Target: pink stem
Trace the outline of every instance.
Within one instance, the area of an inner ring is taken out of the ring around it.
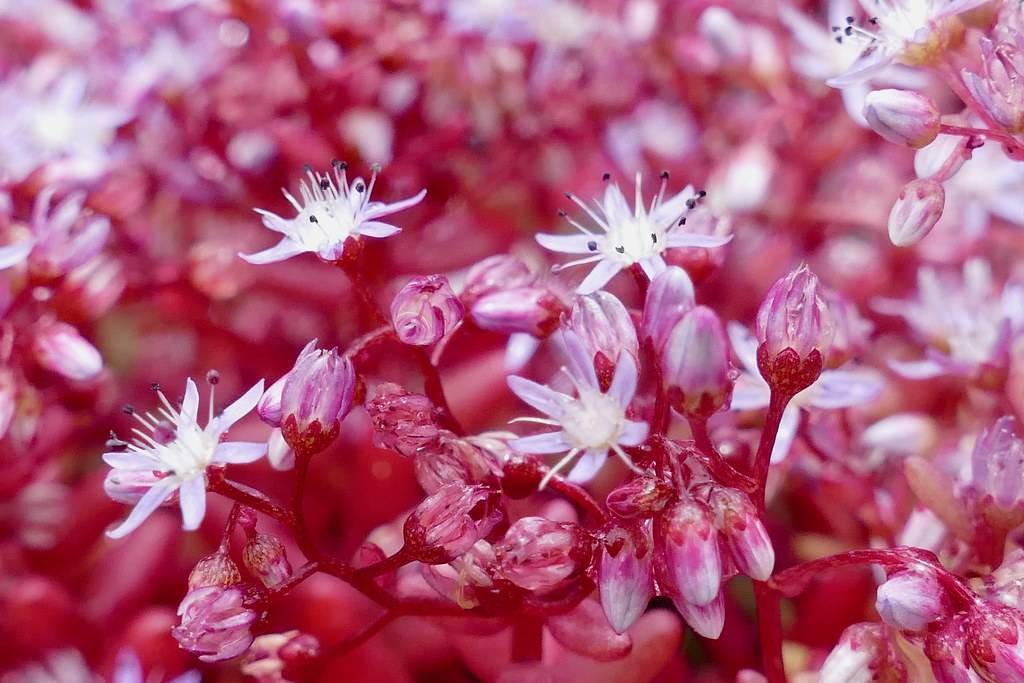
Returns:
[[[1010,135],[1004,132],[992,129],[986,129],[947,124],[944,123],[940,125],[940,132],[944,134],[955,135],[967,137],[976,136],[983,136],[988,138],[997,139],[1016,145],[1016,140]]]

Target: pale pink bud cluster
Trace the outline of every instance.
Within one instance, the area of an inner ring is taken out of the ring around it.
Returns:
[[[103,360],[98,350],[78,332],[76,328],[66,323],[54,322],[39,327],[33,341],[33,352],[39,365],[70,380],[82,382],[94,379],[103,371]]]
[[[326,350],[316,349],[314,340],[301,351],[293,369],[268,388],[257,407],[258,413],[265,422],[280,428],[285,441],[299,454],[308,455],[321,451],[334,441],[340,430],[340,424],[351,408],[356,382],[355,370],[349,358],[339,355],[336,349]]]
[[[408,517],[404,526],[405,547],[417,560],[429,564],[443,564],[464,553],[478,541],[487,536],[505,516],[500,504],[500,495],[494,490],[484,486],[467,486],[459,482],[453,482],[444,486],[424,500]]]
[[[734,564],[740,572],[758,581],[766,581],[774,571],[775,555],[773,545],[752,501],[748,495],[736,489],[718,486],[714,486],[711,491],[709,501],[715,517],[716,525],[730,552]]]
[[[730,347],[720,319],[710,308],[698,306],[685,313],[672,329],[660,353],[660,359],[663,379],[669,390],[669,399],[673,408],[684,415],[707,417],[728,405],[733,385],[733,371],[729,359]]]
[[[247,650],[253,641],[251,627],[258,617],[257,613],[245,606],[245,593],[238,586],[206,586],[190,590],[180,604],[177,612],[181,623],[172,630],[172,634],[182,648],[198,655],[202,661],[215,662],[239,656]]]
[[[578,525],[566,522],[558,522],[539,517],[524,517],[512,524],[501,541],[494,546],[498,569],[503,577],[520,588],[537,593],[547,593],[565,585],[576,575],[589,565],[591,554],[589,538]]]
[[[1024,521],[1024,441],[1019,437],[1017,422],[1012,416],[1004,416],[978,437],[972,453],[971,466],[971,484],[982,512],[989,522],[1005,530],[1014,528]]]
[[[884,89],[871,92],[866,96],[863,114],[870,127],[888,141],[914,148],[921,148],[932,142],[938,135],[940,128],[940,115],[936,106],[929,97],[916,92],[894,89]]]
[[[876,609],[884,622],[897,629],[913,632],[923,631],[927,626],[949,612],[950,608],[948,596],[935,575],[934,571],[926,569],[908,569],[893,573],[877,590]]]
[[[413,456],[421,450],[433,446],[438,442],[440,430],[434,405],[426,396],[409,392],[399,385],[391,383],[383,383],[377,387],[376,396],[364,405],[374,426],[374,443],[379,447],[395,451],[405,456]]]
[[[575,333],[593,363],[603,389],[609,385],[620,353],[630,353],[634,359],[639,359],[639,345],[635,328],[629,313],[623,304],[613,295],[603,291],[576,297],[564,327]]]
[[[447,279],[441,275],[430,275],[412,279],[402,288],[392,301],[390,310],[393,326],[400,341],[406,344],[418,346],[427,346],[437,343],[462,320],[464,313],[464,306],[452,289]]]
[[[649,285],[644,305],[641,328],[644,339],[650,341],[656,351],[660,351],[678,320],[695,305],[695,296],[693,284],[688,274],[681,267],[671,266],[654,277]]]
[[[913,180],[902,188],[890,211],[888,222],[888,232],[891,242],[897,247],[906,247],[915,244],[925,237],[935,226],[941,217],[945,206],[945,190],[939,182],[929,178]]]

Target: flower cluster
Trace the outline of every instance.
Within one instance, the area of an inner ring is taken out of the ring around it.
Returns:
[[[672,2],[668,0],[463,0],[228,3],[221,2],[0,2],[0,624],[0,681],[377,681],[823,683],[859,681],[1024,682],[1024,22],[1020,0],[869,0]]]

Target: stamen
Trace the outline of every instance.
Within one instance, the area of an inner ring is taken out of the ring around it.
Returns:
[[[569,451],[568,454],[552,467],[549,470],[542,479],[538,487],[538,491],[543,490],[553,477],[580,453],[580,449],[574,448]]]

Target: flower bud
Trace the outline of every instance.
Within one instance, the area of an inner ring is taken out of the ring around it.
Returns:
[[[972,453],[971,482],[975,492],[980,498],[980,506],[987,520],[991,523],[1006,530],[1014,528],[1024,521],[1024,442],[1017,434],[1017,422],[1013,417],[1004,416],[978,438]]]
[[[65,323],[54,323],[45,325],[38,330],[33,342],[33,351],[37,362],[43,367],[73,381],[88,381],[98,376],[103,368],[103,359],[99,352],[93,345],[80,335],[74,327]]]
[[[180,625],[172,629],[172,634],[182,648],[198,655],[201,661],[214,662],[232,658],[244,653],[253,641],[251,626],[257,619],[257,614],[244,606],[244,593],[239,587],[206,586],[189,591],[181,603],[177,612],[180,618]]]
[[[933,627],[929,628],[924,640],[924,653],[930,663],[936,683],[977,683],[978,677],[973,673],[967,660],[966,641],[966,626],[967,618],[965,613],[960,613],[951,617],[941,618]]]
[[[669,391],[669,399],[672,407],[683,415],[707,417],[726,406],[730,399],[732,391],[732,370],[729,360],[730,348],[720,320],[712,310],[702,305],[689,311],[676,323],[660,353],[660,359],[663,376]]]
[[[603,388],[607,388],[610,383],[620,351],[630,353],[636,360],[639,356],[639,347],[635,328],[629,313],[623,304],[612,294],[603,291],[599,291],[589,295],[577,297],[574,302],[565,327],[576,334],[594,365]]]
[[[280,633],[267,634],[255,638],[240,665],[240,670],[243,675],[254,678],[259,683],[282,683],[293,680],[303,680],[301,673],[304,666],[320,656],[320,646],[316,637],[296,630]]]
[[[711,601],[704,605],[697,605],[686,601],[676,592],[672,596],[673,603],[689,626],[700,636],[714,640],[719,638],[724,627],[725,616],[724,607],[724,595],[720,590]]]
[[[649,522],[633,531],[617,527],[608,532],[603,545],[598,575],[598,584],[601,604],[609,623],[617,634],[624,633],[644,612],[654,594],[653,573],[653,544]]]
[[[431,275],[411,279],[393,299],[390,310],[393,326],[400,341],[406,344],[418,346],[427,346],[438,342],[462,320],[464,313],[464,308],[452,289],[446,277],[439,275]]]
[[[503,510],[499,507],[500,495],[492,489],[482,486],[467,486],[457,481],[443,487],[423,501],[407,519],[404,526],[405,547],[418,561],[428,564],[443,564],[464,553],[478,541],[487,536],[503,518]]]
[[[546,337],[557,329],[564,305],[558,298],[546,289],[538,287],[522,287],[514,289],[496,291],[480,298],[472,305],[471,312],[472,318],[476,325],[483,329],[507,334],[520,333],[527,333],[537,337]]]
[[[931,570],[905,570],[893,574],[877,589],[876,609],[884,622],[895,628],[907,631],[919,632],[944,614],[949,610],[948,596]]]
[[[626,483],[611,491],[606,498],[606,505],[612,513],[624,519],[643,518],[650,518],[663,510],[675,493],[675,489],[671,482],[661,478],[645,475],[641,475],[633,478]]]
[[[641,328],[644,338],[650,341],[656,351],[660,351],[678,320],[696,304],[693,284],[687,272],[681,268],[673,266],[659,273],[651,280],[645,300]]]
[[[765,581],[773,574],[775,555],[773,545],[752,501],[745,493],[736,489],[716,486],[712,490],[710,497],[710,505],[714,513],[716,526],[724,538],[729,549],[737,569],[744,574],[758,581]]]
[[[378,386],[376,396],[365,405],[374,427],[374,444],[379,447],[393,450],[404,456],[412,456],[424,448],[433,447],[437,444],[440,430],[438,426],[436,410],[433,404],[426,396],[409,392],[399,385],[391,383],[384,383]]]
[[[256,407],[265,419],[280,414],[280,425],[285,441],[300,455],[311,455],[324,449],[338,436],[341,422],[351,407],[356,380],[354,368],[350,359],[339,355],[335,349],[325,350],[312,349],[300,355],[295,366],[285,377],[280,389],[280,407],[274,407],[273,395],[279,383],[275,383],[267,392],[271,397]]]
[[[762,375],[772,389],[792,395],[811,385],[819,377],[833,334],[833,327],[818,279],[806,266],[802,265],[775,283],[760,306],[756,321],[756,335],[760,344],[758,351],[758,364]]]
[[[710,508],[698,499],[688,497],[671,505],[656,519],[655,534],[656,548],[667,574],[666,579],[678,592],[684,601],[699,606],[708,605],[718,595],[722,576],[721,562],[718,545],[718,536]]]
[[[495,480],[501,473],[501,463],[494,451],[477,446],[471,438],[462,439],[448,431],[442,431],[435,447],[421,450],[417,455],[414,462],[416,477],[422,488],[429,493],[433,493],[449,483],[456,482],[467,484],[485,483],[489,480]]]
[[[941,184],[931,179],[919,179],[910,182],[902,188],[898,197],[891,209],[888,220],[888,231],[891,243],[899,247],[906,247],[915,244],[925,237],[935,226],[942,216],[945,200],[945,192]]]
[[[906,680],[905,665],[897,659],[888,638],[884,625],[873,623],[857,623],[846,628],[840,638],[839,642],[823,663],[819,675],[819,683],[848,683],[852,681],[892,680]]]
[[[966,644],[969,661],[982,679],[991,683],[1018,683],[1024,680],[1024,615],[1014,608],[991,602],[978,602],[968,613],[966,628]]]
[[[545,593],[562,586],[573,576],[583,571],[589,564],[591,557],[589,538],[578,525],[566,522],[557,522],[539,517],[525,517],[515,522],[507,531],[505,537],[494,547],[499,571],[502,577],[523,589],[540,593]]]
[[[888,141],[914,148],[921,148],[932,142],[938,135],[940,128],[940,116],[935,104],[926,96],[916,92],[893,89],[885,89],[870,92],[865,99],[863,114],[869,126],[877,133]]]
[[[466,274],[464,288],[461,297],[464,304],[470,306],[481,297],[496,292],[532,286],[537,278],[522,259],[508,254],[502,254],[489,257],[473,265]]]
[[[188,587],[190,591],[205,587],[215,586],[220,587],[232,586],[241,582],[242,578],[238,568],[225,549],[221,548],[212,554],[200,559],[189,574],[188,581]]]
[[[255,576],[268,588],[274,588],[289,579],[292,574],[292,568],[287,558],[286,551],[282,543],[275,537],[254,530],[248,531],[248,539],[243,551],[243,562],[247,569]]]
[[[61,302],[74,308],[77,313],[88,319],[96,319],[109,310],[120,297],[127,284],[121,264],[117,260],[101,255],[70,272],[60,283],[59,296]]]
[[[471,609],[480,605],[494,585],[491,576],[495,569],[496,559],[493,546],[485,541],[479,541],[463,555],[452,560],[449,564],[437,565],[421,565],[423,578],[440,595],[451,600],[464,609]]]

